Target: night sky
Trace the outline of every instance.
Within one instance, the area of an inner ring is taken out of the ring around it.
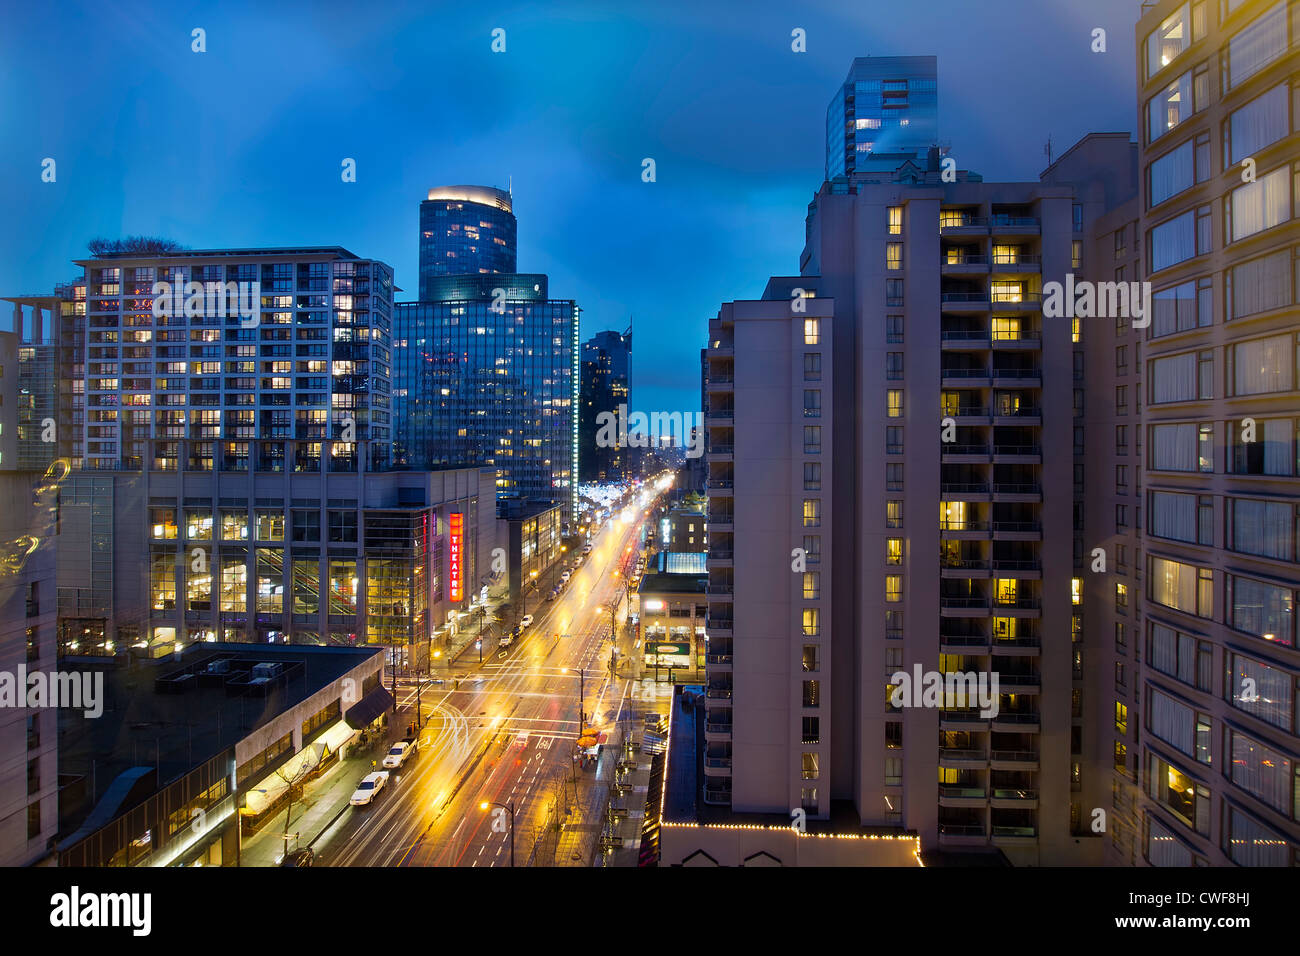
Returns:
[[[644,3],[194,4],[29,4],[7,10],[0,45],[0,295],[43,293],[76,274],[71,262],[94,236],[163,235],[191,247],[337,245],[393,265],[402,301],[416,299],[417,207],[431,186],[447,184],[513,185],[521,271],[550,273],[552,296],[576,299],[583,309],[583,337],[636,320],[632,406],[646,411],[699,408],[699,349],[721,301],[758,297],[769,275],[797,273],[807,205],[823,179],[825,108],[856,55],[937,55],[940,134],[959,164],[994,180],[1037,179],[1049,133],[1057,156],[1088,131],[1132,131],[1136,122],[1134,32],[1138,0],[966,0],[962,2],[721,3],[650,0]],[[1094,27],[1107,29],[1107,53],[1089,51]],[[791,52],[791,30],[806,30],[808,53]],[[57,183],[40,182],[44,157],[57,161]],[[206,54],[190,51],[194,27],[206,29]],[[343,158],[357,161],[357,183],[341,182]],[[491,52],[491,31],[506,29],[506,53]],[[644,157],[656,160],[657,182],[641,182]]]

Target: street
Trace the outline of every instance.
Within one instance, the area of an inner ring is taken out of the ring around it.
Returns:
[[[489,866],[510,864],[510,825],[508,807],[513,803],[515,863],[525,866],[549,817],[583,818],[583,825],[597,824],[600,806],[583,813],[582,790],[591,791],[596,768],[575,771],[576,743],[580,734],[579,691],[589,727],[607,733],[610,744],[619,740],[618,721],[631,719],[630,682],[611,678],[610,604],[623,587],[623,577],[612,575],[637,539],[644,519],[638,510],[635,521],[625,523],[616,513],[592,539],[593,549],[563,592],[553,601],[538,600],[534,624],[507,650],[485,647],[482,666],[473,650],[464,655],[446,684],[424,688],[419,750],[402,769],[392,772],[387,789],[371,807],[347,809],[314,843],[318,866]],[[403,726],[414,718],[415,684],[398,682],[399,720]],[[668,696],[647,692],[666,710]],[[619,605],[620,630],[627,611],[626,600]]]

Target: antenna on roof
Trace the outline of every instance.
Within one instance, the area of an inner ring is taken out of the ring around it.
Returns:
[[[1048,141],[1045,145],[1044,150],[1047,156],[1048,166],[1052,166],[1052,141],[1049,133]]]
[[[512,194],[512,175],[508,175],[508,193]]]

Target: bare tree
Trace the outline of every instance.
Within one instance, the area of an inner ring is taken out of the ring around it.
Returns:
[[[93,238],[88,243],[88,249],[95,257],[122,254],[157,254],[177,251],[187,248],[172,240],[160,237],[136,236],[129,236],[119,239]]]

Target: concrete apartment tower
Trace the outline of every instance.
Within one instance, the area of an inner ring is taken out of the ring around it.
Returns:
[[[726,303],[710,325],[707,359],[709,638],[704,801],[740,813],[792,813],[915,832],[926,852],[984,853],[1024,865],[1100,863],[1103,841],[1091,831],[1085,793],[1090,698],[1084,686],[1083,619],[1076,598],[1084,543],[1077,529],[1075,466],[1084,456],[1074,442],[1077,328],[1068,318],[1043,315],[1043,288],[1081,267],[1085,187],[1062,182],[986,183],[966,172],[944,177],[936,148],[923,163],[906,162],[891,174],[825,183],[810,206],[799,277],[772,278],[761,301]],[[940,706],[892,706],[893,674],[926,672],[998,675],[995,715],[968,699],[948,699]],[[1127,135],[1084,141],[1096,214],[1132,194],[1133,156]]]

